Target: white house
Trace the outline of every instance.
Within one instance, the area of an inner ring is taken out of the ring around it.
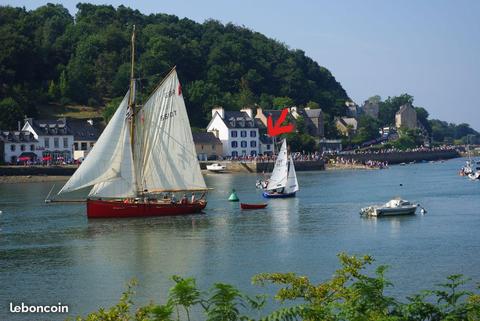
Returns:
[[[233,157],[244,156],[255,156],[259,154],[260,143],[259,138],[259,129],[256,122],[253,117],[253,113],[251,108],[246,108],[239,111],[227,111],[222,107],[212,108],[212,119],[207,127],[207,132],[212,132],[219,138],[223,146],[223,156],[229,156]]]
[[[54,120],[35,120],[32,118],[26,118],[22,131],[27,131],[33,134],[34,138],[38,141],[35,152],[40,159],[54,161],[71,161],[73,158],[73,145],[74,139],[73,135],[67,126],[67,122],[66,118],[61,118]]]
[[[35,161],[41,158],[41,153],[40,156],[37,149],[38,141],[31,132],[27,131],[0,131],[0,147],[3,149],[0,152],[2,159],[0,159],[0,162],[12,164],[17,164],[17,162],[30,161]]]

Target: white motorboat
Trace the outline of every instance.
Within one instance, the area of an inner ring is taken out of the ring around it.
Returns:
[[[219,163],[215,163],[206,166],[207,170],[211,171],[212,172],[221,173],[219,172],[224,172],[226,168],[227,167]]]
[[[412,204],[411,202],[397,198],[391,200],[383,205],[375,205],[367,207],[361,209],[361,215],[372,216],[378,217],[379,216],[407,215],[411,214],[415,214],[416,210],[421,205],[417,204]],[[422,208],[425,213],[426,211]]]

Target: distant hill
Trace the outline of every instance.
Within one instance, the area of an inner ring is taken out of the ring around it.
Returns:
[[[344,103],[348,98],[347,93],[328,70],[306,56],[302,50],[291,50],[285,45],[246,28],[211,20],[200,24],[188,19],[180,19],[174,15],[160,14],[145,15],[138,11],[122,6],[115,8],[111,6],[80,3],[75,18],[61,5],[48,4],[30,12],[22,8],[0,7],[0,113],[0,126],[16,126],[16,120],[26,115],[50,114],[38,109],[57,104],[76,104],[101,107],[111,99],[124,95],[128,87],[130,68],[130,40],[133,23],[137,28],[136,74],[139,78],[139,90],[145,98],[172,66],[176,65],[182,83],[190,118],[193,126],[205,126],[210,116],[210,109],[215,105],[222,105],[227,108],[236,109],[256,103],[264,107],[271,108],[275,97],[290,97],[296,104],[304,105],[311,101],[316,102],[330,115],[342,115],[345,111]]]

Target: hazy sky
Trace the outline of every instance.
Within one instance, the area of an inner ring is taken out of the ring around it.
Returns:
[[[348,1],[316,0],[297,0],[293,1],[271,0],[253,0],[222,1],[218,0],[132,1],[106,0],[88,2],[99,4],[125,5],[139,10],[143,13],[168,13],[202,22],[209,18],[245,26],[282,42],[293,48],[301,49],[321,65],[329,69],[346,90],[350,97],[359,104],[372,95],[378,94],[383,98],[407,92],[415,97],[414,105],[425,107],[430,113],[430,117],[458,123],[469,122],[475,129],[480,130],[480,104],[477,95],[480,85],[480,0],[405,0],[401,1],[387,0],[352,0]],[[28,9],[33,9],[46,3],[44,1],[0,0],[1,5],[24,6]],[[76,1],[61,1],[74,14]]]

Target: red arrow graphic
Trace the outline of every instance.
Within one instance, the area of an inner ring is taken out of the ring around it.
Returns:
[[[288,133],[292,132],[294,130],[294,126],[290,123],[284,126],[282,126],[282,124],[285,120],[288,113],[288,109],[286,108],[282,110],[282,112],[275,125],[273,125],[273,122],[272,117],[270,114],[267,120],[267,132],[270,137],[273,137],[281,134]]]

